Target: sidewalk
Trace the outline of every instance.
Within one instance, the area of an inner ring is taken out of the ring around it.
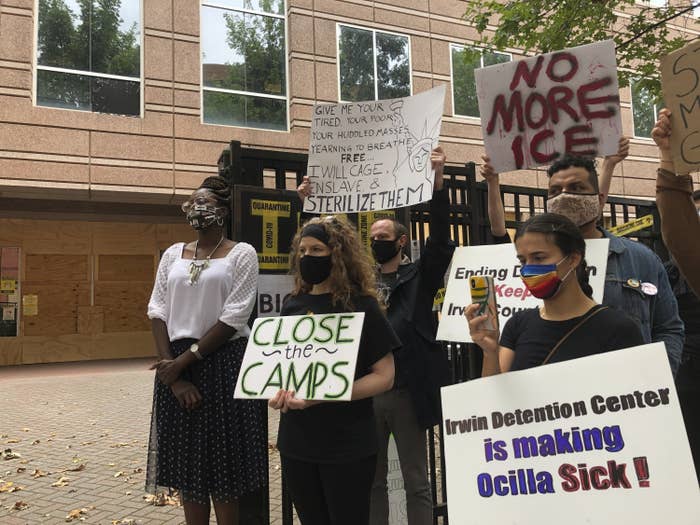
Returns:
[[[112,525],[180,524],[185,522],[182,508],[172,504],[157,506],[145,499],[144,487],[154,372],[147,370],[151,360],[123,360],[0,368],[0,451],[5,451],[0,463],[0,523],[4,525],[62,524],[67,522]],[[270,524],[281,525],[280,508],[281,501],[279,455],[271,449],[270,464]],[[275,442],[277,415],[271,412],[269,423],[271,444]]]

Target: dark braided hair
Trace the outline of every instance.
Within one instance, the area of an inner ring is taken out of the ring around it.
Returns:
[[[231,200],[231,193],[227,180],[220,176],[210,176],[203,180],[198,189],[205,189],[213,193],[216,198],[218,206],[229,208]]]
[[[533,216],[520,226],[515,236],[515,241],[526,233],[542,233],[552,240],[565,256],[578,252],[581,256],[581,262],[576,269],[576,273],[579,284],[585,295],[592,299],[593,291],[589,283],[589,269],[585,260],[586,243],[579,229],[571,220],[564,216],[552,213],[544,213]]]

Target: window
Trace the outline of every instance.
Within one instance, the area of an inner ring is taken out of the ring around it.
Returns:
[[[637,80],[633,80],[630,84],[632,105],[634,136],[644,138],[651,138],[651,133],[657,119],[658,111],[663,107],[662,103],[657,103],[654,97],[641,81]]]
[[[340,100],[347,101],[378,100],[411,96],[410,60],[409,40],[408,36],[387,33],[347,26],[338,25],[338,52]]]
[[[41,106],[137,116],[141,114],[141,0],[39,0],[37,32],[36,103]]]
[[[214,3],[204,2],[201,9],[202,110],[203,123],[287,131],[287,75],[286,64],[284,0],[218,0]]]
[[[0,337],[14,337],[18,335],[19,297],[20,297],[19,282],[19,264],[20,250],[16,247],[0,247]]]
[[[511,61],[512,56],[506,53],[492,52],[483,52],[475,57],[470,53],[464,47],[452,44],[451,47],[453,115],[480,118],[479,112],[474,71],[478,68]]]

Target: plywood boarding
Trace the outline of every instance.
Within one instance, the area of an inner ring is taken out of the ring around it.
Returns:
[[[147,305],[153,285],[153,281],[113,282],[97,281],[95,285],[95,305],[104,308],[104,332],[123,332],[145,330],[149,329],[150,323],[146,316]]]
[[[98,262],[97,281],[152,281],[154,274],[154,266],[156,261],[153,253],[146,255],[98,255]]]

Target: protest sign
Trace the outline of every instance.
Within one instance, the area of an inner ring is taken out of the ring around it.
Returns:
[[[282,305],[293,289],[294,285],[294,277],[286,274],[260,274],[258,280],[258,317],[263,317],[280,316]]]
[[[494,279],[497,305],[499,314],[499,324],[502,331],[507,320],[519,311],[539,306],[543,303],[529,293],[521,279],[519,271],[521,265],[518,261],[514,244],[506,244],[460,247],[456,249],[452,260],[449,279],[441,313],[436,339],[459,342],[472,342],[464,312],[467,305],[471,304],[471,297],[469,287],[469,277],[473,275],[491,275]],[[593,297],[596,302],[602,303],[608,252],[608,239],[586,240],[586,259],[589,269],[589,282],[593,289]]]
[[[700,41],[696,40],[685,47],[666,56],[661,62],[662,85],[665,103],[672,113],[671,120],[672,124],[671,147],[676,173],[683,174],[700,170]]]
[[[442,397],[448,514],[451,525],[514,523],[521,525],[565,522],[569,525],[625,523],[639,525],[654,525],[671,522],[675,525],[697,524],[700,495],[672,376],[663,343],[646,345],[484,378],[442,388]]]
[[[565,153],[593,156],[616,154],[622,129],[614,42],[610,40],[478,69],[474,72],[485,148],[496,171],[503,172],[551,163]]]
[[[411,97],[364,102],[314,105],[307,171],[311,184],[311,195],[304,200],[304,211],[317,214],[365,212],[403,207],[430,200],[432,196],[434,174],[430,160],[431,150],[437,146],[441,123],[445,92],[444,85]]]
[[[364,312],[258,318],[254,322],[239,374],[234,397],[249,399],[270,399],[281,389],[296,391],[296,397],[303,399],[345,401],[350,400],[364,316]]]

